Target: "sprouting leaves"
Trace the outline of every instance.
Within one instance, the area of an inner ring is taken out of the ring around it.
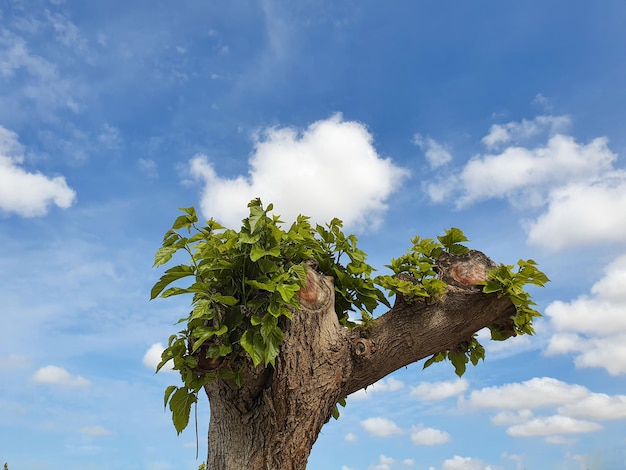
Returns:
[[[409,252],[397,259],[393,259],[388,267],[393,271],[394,275],[377,276],[375,282],[389,291],[389,295],[402,295],[405,301],[412,301],[419,298],[432,298],[436,299],[446,293],[447,284],[439,279],[436,269],[436,261],[444,250],[452,254],[463,254],[470,250],[460,243],[468,240],[459,228],[451,228],[442,236],[437,237],[438,241],[428,238],[422,239],[418,236],[412,239],[413,246],[409,248]]]
[[[486,281],[481,283],[484,293],[496,293],[500,295],[506,295],[516,307],[517,313],[513,320],[513,330],[504,332],[500,326],[490,327],[492,339],[497,340],[506,340],[513,334],[533,334],[532,322],[535,317],[542,315],[531,306],[537,305],[532,300],[530,295],[525,289],[528,284],[543,287],[549,280],[547,276],[537,268],[537,263],[533,260],[520,260],[517,264],[517,270],[513,272],[514,266],[502,264],[490,272]]]
[[[179,251],[187,253],[190,261],[167,269],[151,290],[150,299],[186,294],[192,297],[191,312],[178,323],[185,323],[185,328],[176,335],[171,336],[157,371],[170,361],[180,373],[185,387],[167,387],[164,398],[165,404],[169,403],[175,427],[179,432],[188,424],[190,408],[202,384],[217,378],[230,379],[241,385],[241,358],[247,358],[254,366],[273,367],[282,343],[284,323],[299,306],[298,293],[307,281],[307,263],[316,264],[318,270],[335,278],[336,302],[335,306],[340,322],[346,326],[355,326],[348,321],[348,311],[360,311],[365,321],[372,318],[373,310],[381,303],[389,305],[382,291],[377,288],[371,278],[373,268],[365,263],[365,253],[357,247],[357,238],[353,235],[346,236],[341,230],[342,222],[336,218],[325,226],[311,227],[307,217],[301,216],[285,231],[278,217],[270,214],[272,204],[264,208],[260,199],[249,202],[249,216],[243,220],[239,232],[228,229],[211,220],[199,227],[195,208],[181,208],[183,214],[176,218],[171,229],[167,231],[155,258],[155,266],[165,265]],[[206,369],[207,364],[214,364],[214,369]],[[179,285],[189,279],[188,285]]]

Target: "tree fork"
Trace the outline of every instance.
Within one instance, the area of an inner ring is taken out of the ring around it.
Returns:
[[[215,380],[205,386],[211,409],[209,436],[208,468],[212,470],[305,470],[310,451],[323,426],[330,418],[338,400],[379,380],[395,370],[444,350],[453,350],[482,328],[492,325],[510,325],[517,310],[508,297],[485,293],[475,284],[486,280],[487,272],[496,265],[481,252],[472,251],[462,255],[443,253],[438,261],[439,277],[448,284],[447,292],[441,298],[409,301],[399,298],[391,309],[367,325],[349,329],[341,326],[334,310],[334,288],[332,278],[322,275],[309,266],[307,270],[307,284],[299,292],[300,306],[284,329],[284,337],[274,370],[259,366],[245,374],[247,379],[241,388],[229,381]]]

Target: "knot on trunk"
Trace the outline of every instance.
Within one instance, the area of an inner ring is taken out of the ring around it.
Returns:
[[[371,340],[364,338],[359,338],[352,342],[352,348],[355,356],[360,359],[367,359],[374,353],[375,349],[373,342]]]
[[[487,280],[487,276],[489,271],[497,267],[494,262],[480,251],[472,250],[464,254],[451,254],[444,251],[437,260],[437,264],[439,268],[440,278],[449,285],[464,288],[475,286],[479,283]]]
[[[298,295],[302,307],[312,310],[320,310],[332,302],[334,302],[334,290],[332,278],[316,271],[310,266],[307,269],[307,276],[306,285],[299,290]]]

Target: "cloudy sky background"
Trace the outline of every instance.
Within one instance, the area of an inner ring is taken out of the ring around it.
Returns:
[[[474,246],[498,262],[513,264],[520,258],[535,258],[553,282],[534,293],[544,315],[534,337],[487,345],[487,359],[457,380],[450,365],[413,365],[350,397],[340,419],[325,426],[308,462],[311,470],[616,469],[626,466],[626,114],[626,5],[620,1],[437,2],[433,1],[243,1],[219,2],[7,0],[0,7],[0,463],[28,469],[196,469],[193,427],[178,437],[162,404],[163,388],[178,381],[174,374],[152,374],[161,348],[188,307],[186,299],[146,300],[161,271],[151,269],[153,254],[180,207],[194,205],[204,214],[236,228],[250,199],[260,196],[288,220],[303,212],[319,223],[339,216],[356,233],[377,269],[402,252],[415,234],[431,237],[454,225],[462,228]],[[200,461],[204,455],[208,405],[203,400],[199,409]]]

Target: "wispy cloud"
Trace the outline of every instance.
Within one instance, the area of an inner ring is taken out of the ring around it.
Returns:
[[[418,133],[416,133],[413,138],[413,143],[423,150],[426,158],[432,168],[436,168],[444,165],[448,163],[452,160],[452,155],[449,149],[445,145],[441,144],[429,137],[425,137]]]
[[[91,436],[107,436],[112,434],[112,432],[108,430],[101,426],[91,426],[89,427],[84,427],[80,429],[80,433],[83,434]]]

